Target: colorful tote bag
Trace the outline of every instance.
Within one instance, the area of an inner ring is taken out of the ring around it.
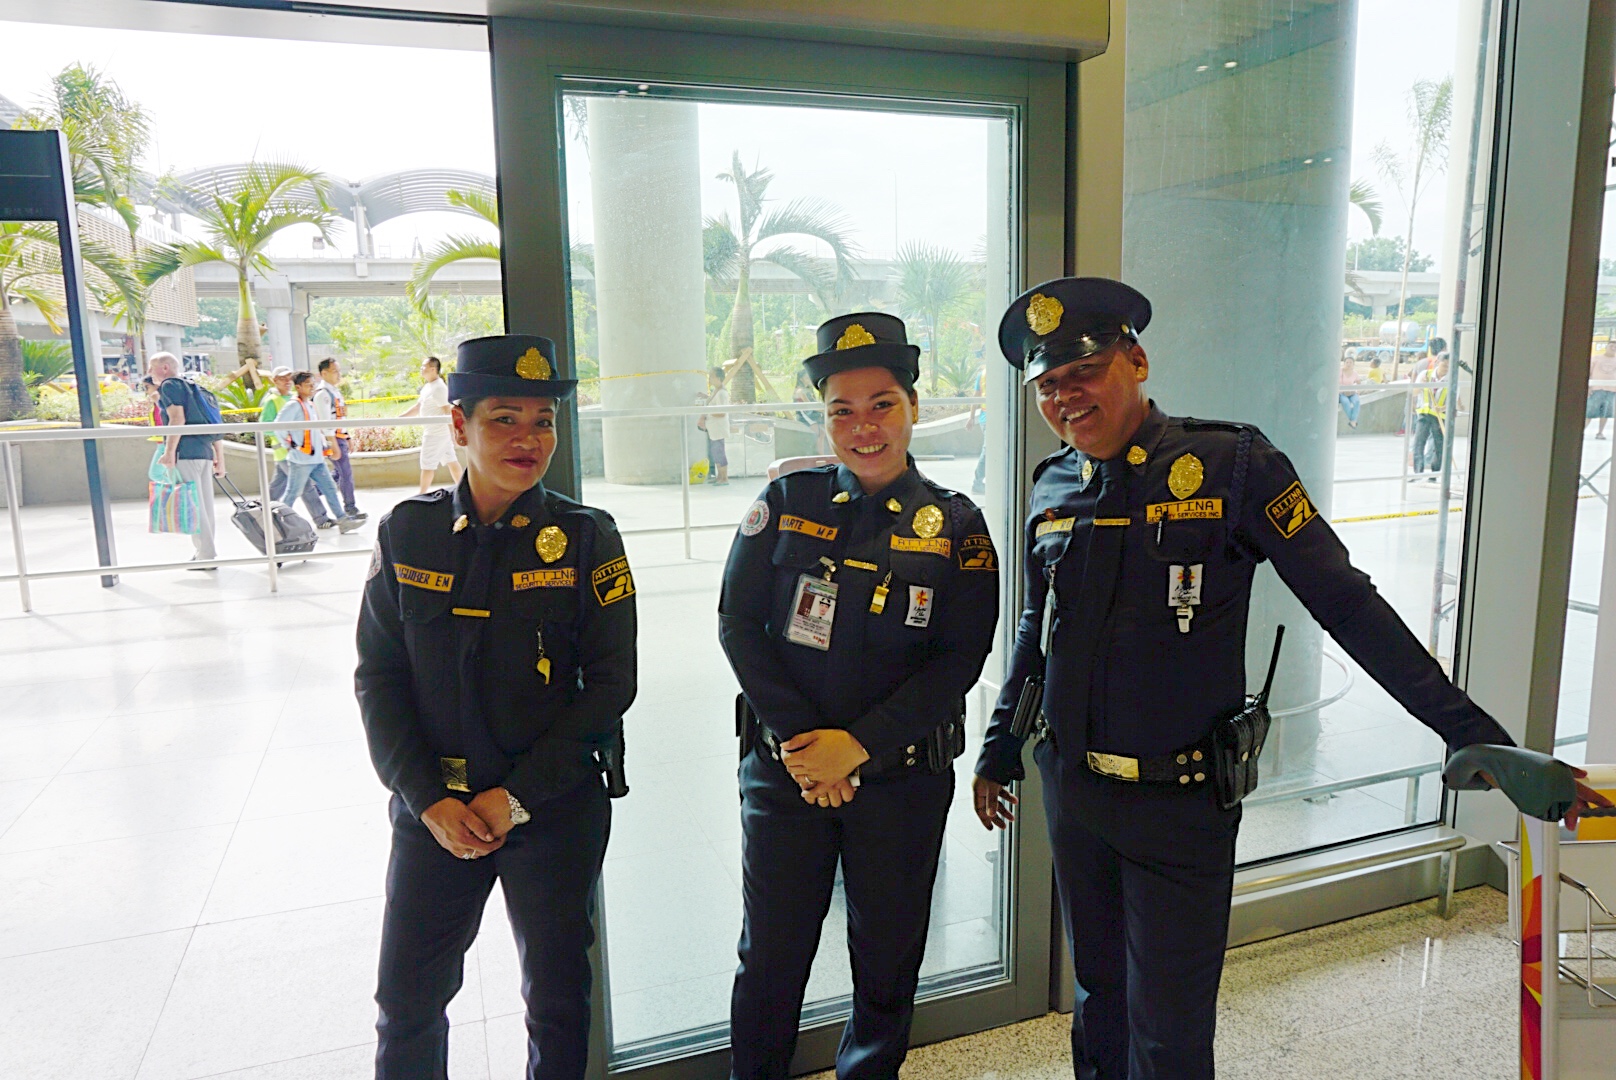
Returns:
[[[201,531],[200,510],[200,497],[195,483],[181,478],[176,469],[161,464],[160,459],[162,452],[160,448],[154,455],[149,471],[149,532],[196,535]]]

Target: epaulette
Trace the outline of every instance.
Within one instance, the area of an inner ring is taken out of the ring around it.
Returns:
[[[779,486],[783,492],[786,487],[797,487],[813,482],[831,484],[840,466],[835,463],[798,470],[778,476],[772,483]]]
[[[437,488],[410,497],[402,501],[408,503],[433,503],[453,498],[454,488]]]
[[[1255,430],[1254,425],[1228,421],[1201,420],[1189,417],[1178,418],[1181,426],[1187,431],[1219,431],[1228,433],[1237,434],[1248,429]]]
[[[1046,457],[1035,466],[1032,477],[1032,483],[1036,483],[1044,471],[1055,462],[1067,454],[1075,452],[1071,446],[1063,446],[1060,450]]]
[[[545,492],[547,508],[554,514],[589,518],[598,527],[616,531],[615,520],[609,512],[603,509],[585,504],[547,488]]]
[[[961,492],[943,486],[934,481],[929,478],[923,477],[923,483],[933,491],[939,498],[951,500],[957,498],[963,497]]]

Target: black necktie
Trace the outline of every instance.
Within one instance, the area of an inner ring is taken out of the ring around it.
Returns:
[[[481,649],[489,620],[489,597],[497,540],[502,530],[492,526],[476,525],[472,530],[475,542],[456,610],[468,614],[455,614],[460,680],[459,695],[460,707],[459,740],[461,753],[466,757],[469,785],[475,794],[500,783],[511,767],[509,760],[490,734],[481,694]]]
[[[1070,607],[1063,603],[1062,607],[1072,612],[1075,623],[1070,641],[1074,650],[1070,691],[1078,720],[1081,744],[1076,750],[1092,747],[1093,723],[1092,677],[1096,659],[1102,652],[1103,640],[1120,572],[1128,511],[1126,470],[1121,462],[1100,462],[1101,490],[1095,506],[1094,523],[1088,540],[1086,561],[1081,583]]]

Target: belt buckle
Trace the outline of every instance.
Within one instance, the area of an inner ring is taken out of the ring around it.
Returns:
[[[1134,757],[1087,751],[1087,763],[1092,772],[1126,781],[1138,782],[1140,777],[1139,760]]]

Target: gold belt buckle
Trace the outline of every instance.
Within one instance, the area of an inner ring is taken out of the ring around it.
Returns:
[[[446,789],[453,791],[470,793],[467,758],[440,757],[440,770],[442,782]]]
[[[1139,760],[1132,757],[1089,751],[1087,755],[1087,763],[1091,771],[1122,780],[1137,782],[1139,778]]]

